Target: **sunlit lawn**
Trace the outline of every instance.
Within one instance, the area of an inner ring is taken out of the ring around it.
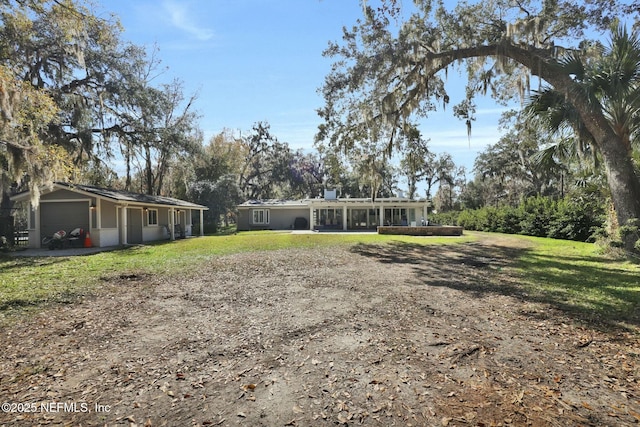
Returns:
[[[456,238],[446,237],[442,238],[380,235],[368,233],[340,234],[296,234],[266,231],[210,236],[134,247],[91,255],[65,258],[54,257],[22,258],[0,257],[0,315],[39,306],[48,302],[69,302],[78,296],[95,292],[105,278],[136,274],[160,274],[168,277],[196,272],[200,266],[217,257],[240,252],[277,250],[282,249],[394,243],[409,243],[421,245],[443,245],[462,244],[477,240],[481,236],[491,239],[491,234],[466,232],[464,236]],[[548,239],[512,236],[527,241],[527,249],[521,251],[518,259],[514,259],[508,271],[525,291],[539,301],[547,301],[566,309],[605,318],[638,322],[640,307],[640,266],[632,261],[614,260],[602,255],[597,245]]]
[[[168,276],[196,271],[202,264],[215,257],[241,252],[274,250],[290,248],[306,248],[358,244],[394,242],[398,241],[425,244],[451,244],[467,242],[475,239],[469,235],[458,238],[429,238],[405,236],[388,236],[369,233],[339,234],[297,234],[264,231],[202,237],[134,247],[84,256],[68,257],[4,257],[0,258],[0,312],[8,309],[32,306],[51,301],[66,301],[76,296],[91,292],[101,283],[101,279],[122,275],[139,274],[160,274]]]
[[[629,320],[640,321],[640,264],[627,260],[615,260],[603,255],[601,250],[597,245],[585,243],[539,238],[521,237],[533,243],[533,247],[522,255],[516,266],[529,292],[545,300],[553,301],[555,305],[561,306],[568,310],[578,311],[606,319]]]

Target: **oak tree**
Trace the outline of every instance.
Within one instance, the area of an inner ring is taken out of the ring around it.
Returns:
[[[601,154],[618,221],[621,225],[640,216],[640,183],[628,145],[611,126],[601,105],[584,91],[579,74],[565,64],[578,57],[583,64],[598,54],[593,48],[597,35],[607,30],[617,19],[631,21],[638,19],[638,8],[636,3],[589,0],[581,2],[558,0],[494,0],[475,2],[460,1],[454,9],[447,8],[443,1],[415,0],[412,11],[403,10],[397,0],[383,0],[379,6],[363,1],[364,16],[352,29],[345,29],[342,43],[331,43],[325,54],[335,61],[322,89],[326,105],[318,112],[324,120],[316,137],[343,149],[388,133],[389,146],[393,146],[396,131],[414,122],[417,116],[425,117],[436,108],[443,108],[451,101],[446,86],[447,73],[459,65],[467,72],[467,95],[452,110],[470,126],[474,116],[474,96],[489,93],[498,99],[524,97],[535,79],[556,89],[574,107]],[[633,248],[633,241],[625,241],[627,248]],[[638,84],[638,77],[631,84]]]

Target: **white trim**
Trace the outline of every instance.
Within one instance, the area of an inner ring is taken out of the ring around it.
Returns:
[[[96,228],[98,229],[102,229],[102,219],[101,221],[102,216],[102,212],[101,199],[97,198],[96,201],[96,205],[95,209],[96,213]]]
[[[269,225],[270,221],[270,209],[266,208],[255,208],[251,210],[251,223],[254,225]],[[258,218],[258,221],[256,221],[256,215],[258,214],[261,213],[262,219]]]
[[[159,225],[159,210],[156,208],[145,208],[146,212],[147,220],[147,227],[158,227]],[[151,212],[155,212],[155,223],[151,223],[150,218],[150,216],[149,216]]]
[[[77,199],[64,199],[40,200],[40,203],[59,203],[59,202],[63,203],[84,202],[88,202],[90,207],[91,203],[91,199],[79,198]]]
[[[36,242],[35,247],[37,248],[41,248],[41,222],[40,213],[41,215],[39,204],[34,207],[33,207],[35,222],[35,233],[37,241]]]
[[[113,203],[122,205],[146,207],[144,206],[163,208],[188,209],[199,209],[208,210],[208,208],[200,205],[188,206],[147,202],[142,202],[135,200],[124,200],[113,197],[109,197],[83,190],[75,187],[71,187],[55,183],[51,189],[47,187],[41,191],[41,197],[59,190],[66,190],[92,198],[106,200]],[[10,197],[10,201],[17,201],[28,200],[30,197],[30,192],[25,192]],[[40,202],[57,202],[63,200],[42,200],[41,198]],[[86,200],[84,199],[76,199],[72,201]]]

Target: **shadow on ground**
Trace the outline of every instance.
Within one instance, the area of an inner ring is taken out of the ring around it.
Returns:
[[[607,269],[606,274],[600,269],[590,266],[577,266],[571,263],[575,258],[534,256],[527,247],[515,247],[478,242],[441,246],[394,242],[386,245],[359,244],[353,247],[352,252],[375,260],[384,264],[410,264],[414,274],[407,282],[420,286],[446,287],[481,297],[485,295],[500,295],[514,297],[525,302],[542,304],[559,311],[584,324],[603,331],[628,330],[630,325],[640,326],[640,296],[638,290],[638,277],[631,272],[620,269]]]

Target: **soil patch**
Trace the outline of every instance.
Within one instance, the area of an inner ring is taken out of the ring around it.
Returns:
[[[168,426],[191,425],[312,426],[320,425],[441,426],[531,425],[535,426],[636,425],[640,420],[640,339],[626,330],[611,330],[577,321],[559,308],[528,298],[507,268],[525,243],[514,238],[487,242],[447,246],[371,245],[245,253],[211,259],[208,264],[197,264],[189,277],[119,276],[105,281],[102,293],[76,303],[48,308],[39,314],[1,329],[0,401],[9,403],[0,414],[0,425],[127,425]]]

